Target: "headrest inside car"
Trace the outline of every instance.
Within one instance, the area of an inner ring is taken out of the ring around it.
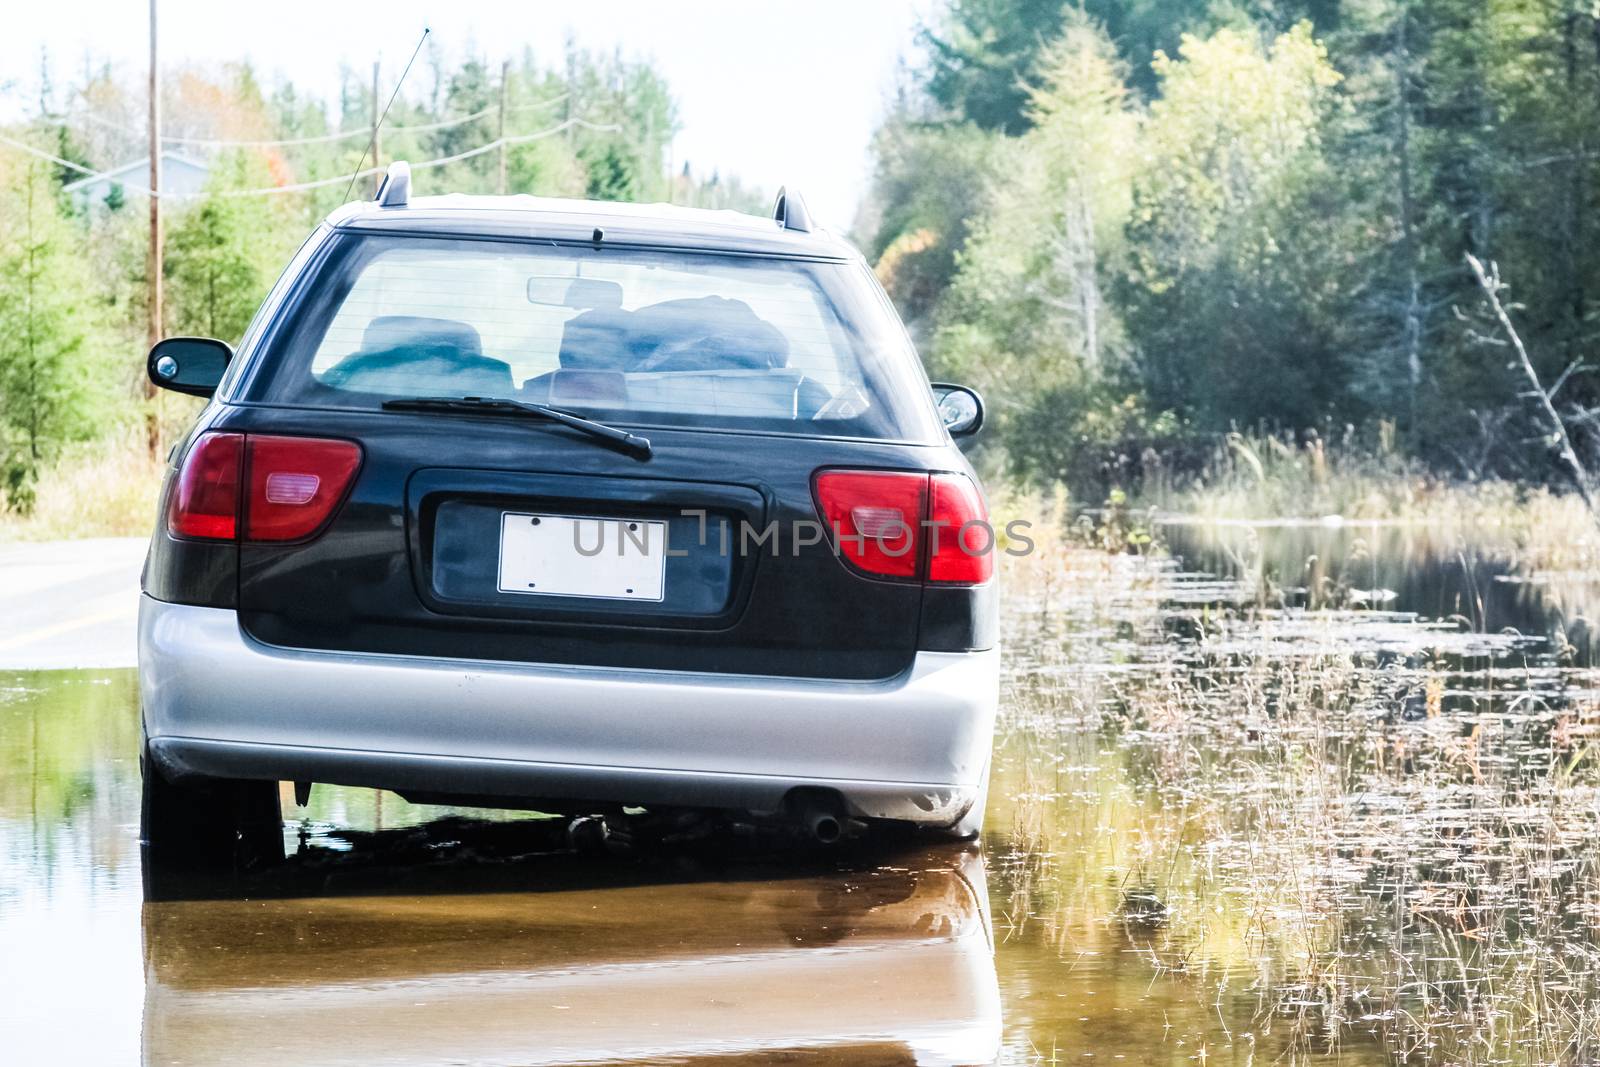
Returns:
[[[481,337],[474,327],[461,321],[430,317],[393,315],[374,318],[368,325],[363,335],[361,352],[376,352],[399,348],[449,348],[466,355],[482,355]]]
[[[633,339],[629,329],[634,314],[620,309],[591,309],[574,316],[565,323],[557,360],[562,369],[626,371],[634,362]]]
[[[758,317],[744,302],[720,297],[706,297],[659,302],[630,312],[619,309],[591,309],[571,318],[565,325],[558,360],[563,369],[618,370],[631,373],[769,369],[786,367],[789,356],[788,341],[781,332]]]
[[[635,334],[648,340],[648,349],[637,345],[639,357],[630,370],[668,372],[771,369],[786,367],[789,357],[789,341],[780,331],[760,318],[744,301],[714,296],[666,301],[641,309],[636,313]]]

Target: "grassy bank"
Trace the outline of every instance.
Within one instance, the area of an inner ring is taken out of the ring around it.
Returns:
[[[1576,495],[1499,479],[1451,479],[1382,445],[1374,449],[1330,447],[1320,440],[1300,442],[1275,436],[1249,436],[1229,434],[1199,475],[1177,479],[1163,477],[1158,466],[1140,481],[1136,499],[1142,505],[1207,520],[1324,519],[1331,516],[1351,521],[1414,521],[1522,528],[1557,516],[1582,515],[1585,507]]]
[[[1328,448],[1322,441],[1299,443],[1278,438],[1231,435],[1200,474],[1178,479],[1165,478],[1158,467],[1139,482],[1120,520],[1125,525],[1152,527],[1161,522],[1246,523],[1393,524],[1411,526],[1439,538],[1475,543],[1539,570],[1600,568],[1600,526],[1577,494],[1498,479],[1467,480],[1444,477],[1393,451]]]
[[[0,542],[37,541],[115,536],[147,536],[152,526],[164,464],[163,458],[151,455],[141,435],[131,430],[111,438],[72,447],[40,475],[33,507],[28,512],[0,511]]]

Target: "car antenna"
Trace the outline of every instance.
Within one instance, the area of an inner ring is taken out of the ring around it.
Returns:
[[[366,159],[375,149],[379,132],[389,110],[397,96],[421,48],[431,32],[430,28],[425,26],[414,50],[394,88],[389,99],[372,131],[372,135],[356,167],[351,176],[349,184],[340,203],[347,202],[351,191],[364,166]]]

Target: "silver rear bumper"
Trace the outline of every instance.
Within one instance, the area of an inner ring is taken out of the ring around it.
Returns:
[[[139,629],[140,684],[145,728],[153,754],[169,773],[317,781],[411,792],[778,810],[791,788],[818,787],[838,791],[854,815],[948,826],[960,818],[973,799],[989,755],[998,691],[998,653],[918,653],[910,671],[887,681],[859,682],[469,661],[286,649],[262,644],[243,634],[234,611],[166,603],[142,597]]]

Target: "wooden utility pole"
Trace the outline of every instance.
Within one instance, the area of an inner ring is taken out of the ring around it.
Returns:
[[[505,126],[507,103],[507,80],[510,60],[503,60],[500,77],[497,137],[500,143],[498,153],[498,193],[503,196],[507,194],[507,151]]]
[[[149,71],[148,92],[149,214],[148,287],[148,342],[152,347],[163,338],[163,242],[160,196],[161,182],[161,127],[157,23],[157,0],[149,0]],[[154,391],[153,385],[147,387],[151,395]]]
[[[373,65],[371,100],[371,144],[374,168],[381,167],[380,122],[379,89],[380,61],[375,61]],[[373,195],[376,199],[376,195],[383,179],[383,173],[375,173],[373,177]]]
[[[147,348],[153,348],[164,336],[164,267],[161,207],[161,128],[157,14],[157,0],[149,0],[148,142],[149,228],[147,258]],[[161,403],[156,388],[146,375],[142,375],[146,402],[146,443],[151,457],[161,453]]]

